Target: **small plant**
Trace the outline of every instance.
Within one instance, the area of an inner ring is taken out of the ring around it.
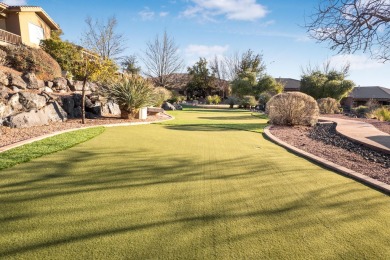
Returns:
[[[370,110],[367,106],[359,106],[355,108],[351,108],[353,109],[351,110],[355,115],[359,117],[364,117],[368,112],[369,114]]]
[[[121,112],[121,117],[126,119],[135,117],[136,113],[138,112],[139,108],[147,106],[154,105],[156,101],[156,95],[151,84],[146,80],[139,76],[134,75],[134,76],[125,77],[119,81],[110,88],[107,89],[108,97],[115,101],[119,105]]]
[[[379,120],[382,121],[390,121],[390,110],[387,108],[383,106],[381,107],[376,109],[372,111],[367,113],[366,116],[366,117],[370,118],[374,118]]]
[[[214,95],[212,98],[212,103],[218,105],[221,101],[221,99],[219,95]]]
[[[154,91],[156,95],[156,100],[155,105],[159,107],[166,101],[172,98],[172,92],[169,90],[163,87],[156,87],[154,90]]]
[[[241,106],[245,108],[249,108],[253,106],[256,106],[257,103],[255,97],[253,96],[244,96],[240,101],[240,106]]]
[[[227,100],[227,102],[230,106],[231,109],[232,107],[233,109],[234,105],[238,104],[238,98],[234,96],[229,96]]]
[[[206,103],[208,104],[212,104],[214,99],[213,98],[213,97],[209,95],[209,96],[206,97]]]
[[[318,106],[321,114],[330,114],[339,113],[340,109],[340,105],[338,101],[335,99],[331,98],[327,97],[329,98],[322,98],[317,100]]]
[[[306,125],[313,126],[318,120],[319,113],[319,109],[317,103],[314,98],[306,94],[298,92],[288,92],[274,95],[267,104],[267,108],[266,111],[270,119],[270,124],[281,125]]]

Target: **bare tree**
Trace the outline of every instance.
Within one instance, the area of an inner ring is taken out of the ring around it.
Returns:
[[[338,53],[353,53],[359,50],[370,53],[371,57],[385,62],[390,59],[390,0],[321,0],[315,13],[310,16],[310,21],[305,25],[310,36],[320,42],[329,42],[331,49],[340,51]]]
[[[216,84],[218,88],[222,93],[221,97],[225,98],[229,93],[229,84],[227,80],[228,74],[227,67],[225,61],[219,58],[217,57],[219,56],[214,56],[214,59],[210,60],[209,65],[210,63],[210,67],[212,74],[216,79]]]
[[[117,21],[114,16],[109,18],[106,23],[98,20],[94,20],[90,17],[87,17],[85,21],[87,25],[87,29],[83,34],[82,45],[87,49],[95,52],[100,55],[102,59],[114,59],[125,50],[125,40],[124,35],[116,32]]]
[[[173,38],[168,35],[165,31],[161,40],[158,34],[154,40],[147,43],[147,46],[144,52],[144,56],[142,59],[146,67],[145,75],[152,79],[156,86],[167,87],[169,84],[173,74],[178,72],[184,67],[184,63],[182,59],[178,53],[178,47],[175,42]]]

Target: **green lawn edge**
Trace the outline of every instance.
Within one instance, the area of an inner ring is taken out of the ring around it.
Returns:
[[[0,170],[6,169],[21,163],[27,162],[33,159],[70,148],[76,145],[87,141],[99,135],[105,131],[105,127],[92,127],[94,128],[83,129],[65,133],[50,137],[28,144],[8,150],[0,154]]]

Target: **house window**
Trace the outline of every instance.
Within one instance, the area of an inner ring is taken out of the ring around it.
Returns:
[[[39,45],[40,41],[44,39],[44,32],[43,28],[40,27],[34,24],[30,23],[28,23],[28,27],[29,31],[30,42]]]

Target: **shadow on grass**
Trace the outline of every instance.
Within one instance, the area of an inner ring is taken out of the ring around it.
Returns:
[[[216,170],[212,175],[203,171],[203,163],[196,158],[177,157],[167,162],[166,155],[155,154],[150,158],[151,151],[146,149],[132,150],[121,150],[114,153],[101,149],[97,151],[75,151],[64,161],[52,161],[49,166],[46,161],[36,161],[2,172],[1,177],[9,180],[0,186],[0,227],[3,236],[9,236],[13,233],[26,233],[33,232],[39,227],[29,225],[28,227],[14,224],[33,219],[45,219],[59,216],[85,216],[90,222],[125,218],[116,212],[110,212],[100,216],[92,216],[88,208],[78,206],[70,208],[59,205],[50,209],[21,210],[36,202],[44,204],[48,201],[56,201],[60,199],[71,202],[78,194],[84,199],[92,199],[86,195],[100,191],[106,194],[113,191],[122,191],[130,194],[132,188],[160,187],[157,190],[167,189],[168,193],[163,203],[171,204],[181,200],[186,200],[188,196],[178,194],[174,197],[171,190],[164,185],[175,185],[181,183],[197,183],[209,180],[232,180],[237,183],[244,179],[250,179],[249,184],[263,180],[262,189],[271,189],[280,183],[272,171],[274,165],[262,165],[260,171],[257,164],[248,165],[247,158],[238,155],[232,160],[216,160],[214,165],[228,165],[232,168],[239,168],[245,164],[245,171],[240,173],[228,173]],[[335,202],[333,198],[346,194],[351,194],[362,190],[349,188],[347,183],[319,188],[301,195],[288,202],[280,204],[285,194],[274,194],[267,197],[267,205],[275,205],[259,209],[255,207],[243,212],[240,207],[248,201],[257,200],[257,189],[252,186],[247,188],[253,191],[246,196],[242,197],[233,195],[237,192],[233,187],[221,191],[218,204],[219,212],[194,212],[191,207],[172,218],[149,218],[136,222],[125,220],[121,226],[110,225],[110,221],[104,221],[105,225],[92,229],[81,229],[77,232],[71,232],[50,237],[31,240],[27,243],[15,243],[11,246],[0,249],[0,257],[10,257],[20,254],[48,248],[106,237],[162,228],[174,229],[178,232],[189,232],[188,228],[200,229],[208,225],[221,225],[221,223],[235,223],[257,219],[278,219],[278,229],[293,231],[308,229],[313,223],[307,213],[306,217],[292,218],[288,215],[311,207],[314,212],[338,208],[338,215],[327,220],[329,226],[337,226],[351,220],[362,218],[371,214],[375,206],[382,206],[386,201],[375,201],[376,196],[367,196],[362,201],[358,196],[354,199],[348,199]],[[255,225],[250,229],[245,230],[228,239],[238,241],[275,232],[275,228],[262,225]],[[149,210],[160,198],[145,193],[144,197],[136,198],[150,205]],[[124,164],[112,163],[109,168],[105,163],[113,158],[131,158],[130,162]],[[85,161],[95,161],[89,170],[77,174],[73,171],[80,168]],[[75,222],[70,222],[60,228],[74,230]],[[217,236],[215,243],[226,243],[224,236]],[[128,201],[113,201],[109,204],[118,203],[124,207]],[[17,176],[17,172],[29,172],[28,176]],[[42,174],[38,169],[48,168],[48,174]],[[183,231],[177,230],[177,223],[183,227]],[[322,203],[314,203],[319,196]],[[360,209],[351,213],[350,208]],[[6,227],[14,222],[12,229]],[[292,180],[291,185],[300,185]],[[279,172],[284,176],[288,172]],[[329,190],[338,191],[329,194]],[[40,225],[41,229],[48,228]],[[187,165],[191,165],[190,171]],[[92,206],[96,203],[91,201]]]
[[[170,130],[185,131],[237,131],[237,130],[253,132],[259,133],[268,125],[266,124],[253,123],[247,124],[239,124],[235,123],[237,124],[199,124],[177,125],[164,125],[165,128]]]

